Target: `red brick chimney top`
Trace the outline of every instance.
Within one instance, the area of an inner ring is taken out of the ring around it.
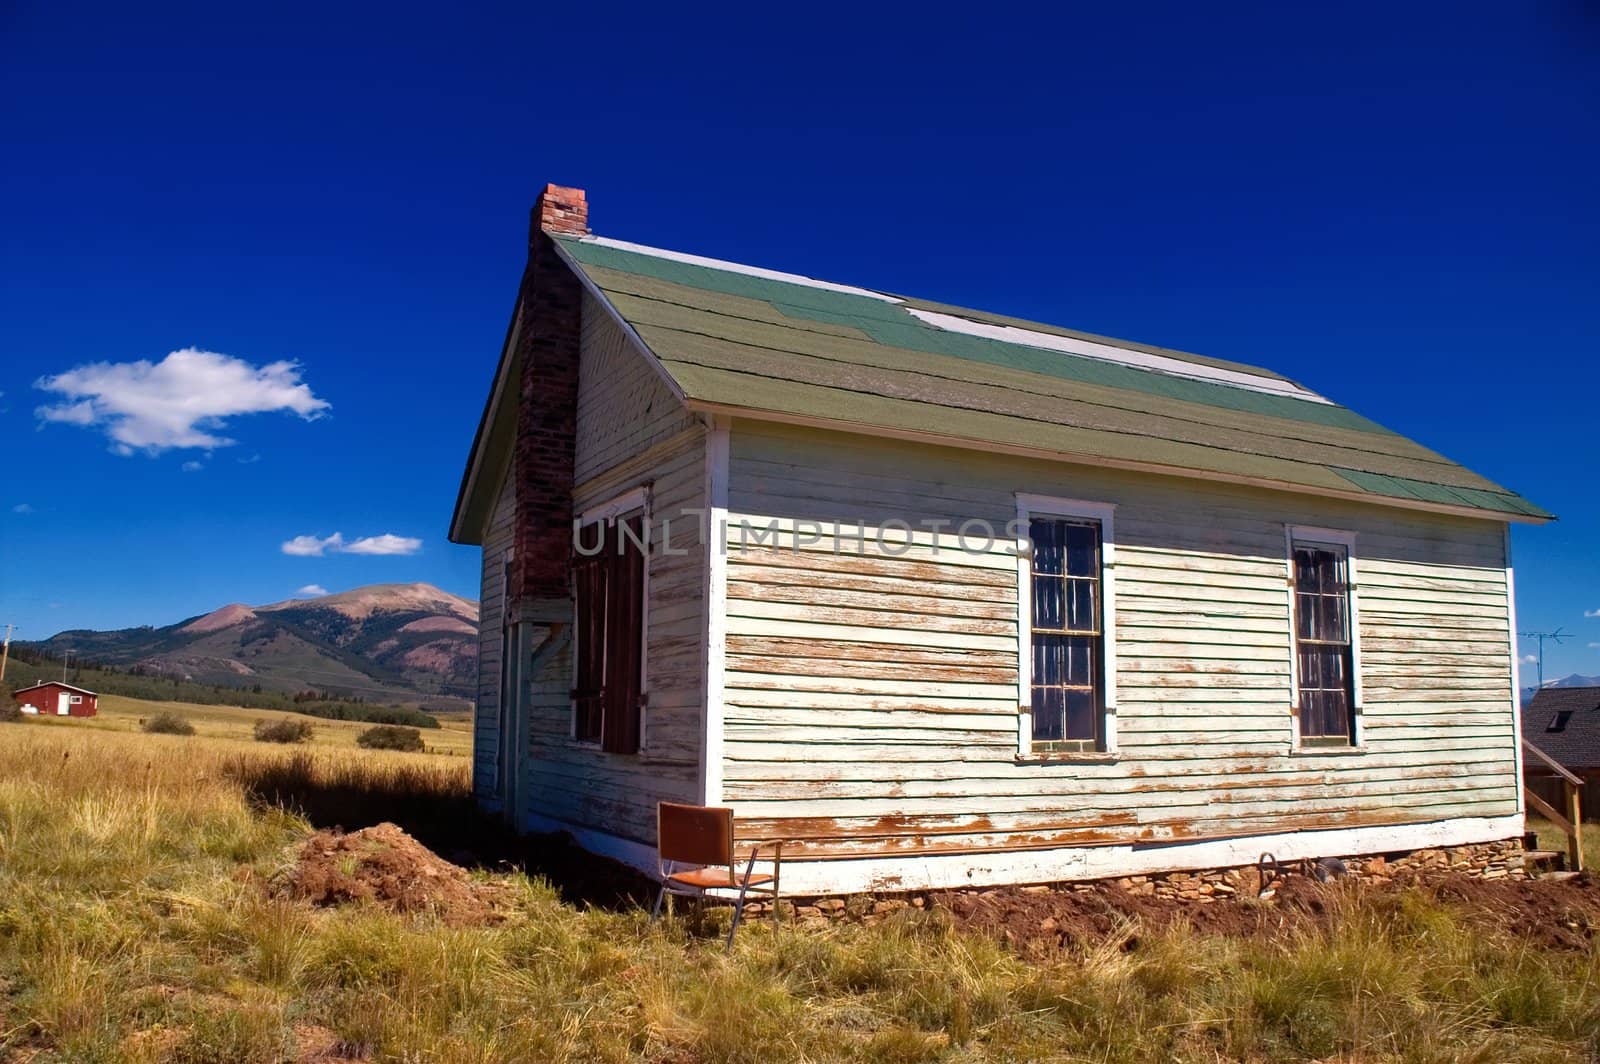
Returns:
[[[533,229],[551,233],[571,235],[583,235],[589,232],[587,220],[587,204],[584,190],[548,184],[539,196],[533,210]]]

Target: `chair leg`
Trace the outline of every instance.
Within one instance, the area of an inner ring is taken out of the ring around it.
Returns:
[[[651,919],[652,924],[657,922],[662,907],[663,901],[667,893],[665,884],[663,884],[660,889],[652,910]]]
[[[735,904],[734,913],[725,947],[725,953],[730,951],[733,943],[735,934],[742,919],[743,910],[756,858],[756,854],[753,851],[741,884],[738,899]]]
[[[725,945],[725,953],[730,951],[733,943],[735,934],[742,919],[742,914],[745,901],[745,891],[741,889],[739,899],[735,905],[733,918]]]

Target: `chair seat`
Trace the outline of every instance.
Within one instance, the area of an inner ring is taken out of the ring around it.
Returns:
[[[736,889],[745,881],[742,871],[737,880],[730,882],[726,869],[720,868],[702,868],[675,872],[667,877],[668,882],[697,889],[720,888]],[[748,882],[752,886],[771,882],[774,876],[757,872],[750,875]]]

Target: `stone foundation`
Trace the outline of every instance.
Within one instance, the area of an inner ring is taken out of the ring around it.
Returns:
[[[1323,867],[1321,877],[1377,884],[1430,882],[1453,874],[1485,879],[1524,879],[1523,848],[1520,838],[1497,842],[1387,854],[1340,858],[1342,869]],[[1275,883],[1292,876],[1318,876],[1318,863],[1309,860],[1282,863],[1275,872],[1254,865],[1201,871],[1180,871],[1097,880],[1015,887],[1030,894],[1057,891],[1091,892],[1109,884],[1135,894],[1199,903],[1243,897],[1272,897]],[[929,893],[785,899],[794,905],[797,918],[814,920],[849,919],[871,923],[903,908],[926,908]],[[750,903],[744,910],[749,917],[769,912],[771,903]],[[1009,888],[989,888],[969,892],[978,895],[995,894]]]

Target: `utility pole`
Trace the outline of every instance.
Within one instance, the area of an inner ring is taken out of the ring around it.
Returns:
[[[7,623],[3,646],[0,646],[0,682],[4,681],[9,652],[9,645],[14,625]]]
[[[70,661],[75,652],[73,649],[66,649],[63,654],[62,684],[67,682],[67,672]]]
[[[1543,659],[1545,640],[1550,640],[1558,645],[1573,637],[1569,634],[1564,632],[1562,627],[1558,627],[1554,632],[1522,632],[1518,634],[1522,637],[1536,640],[1538,647],[1538,688],[1543,690],[1544,684]]]

